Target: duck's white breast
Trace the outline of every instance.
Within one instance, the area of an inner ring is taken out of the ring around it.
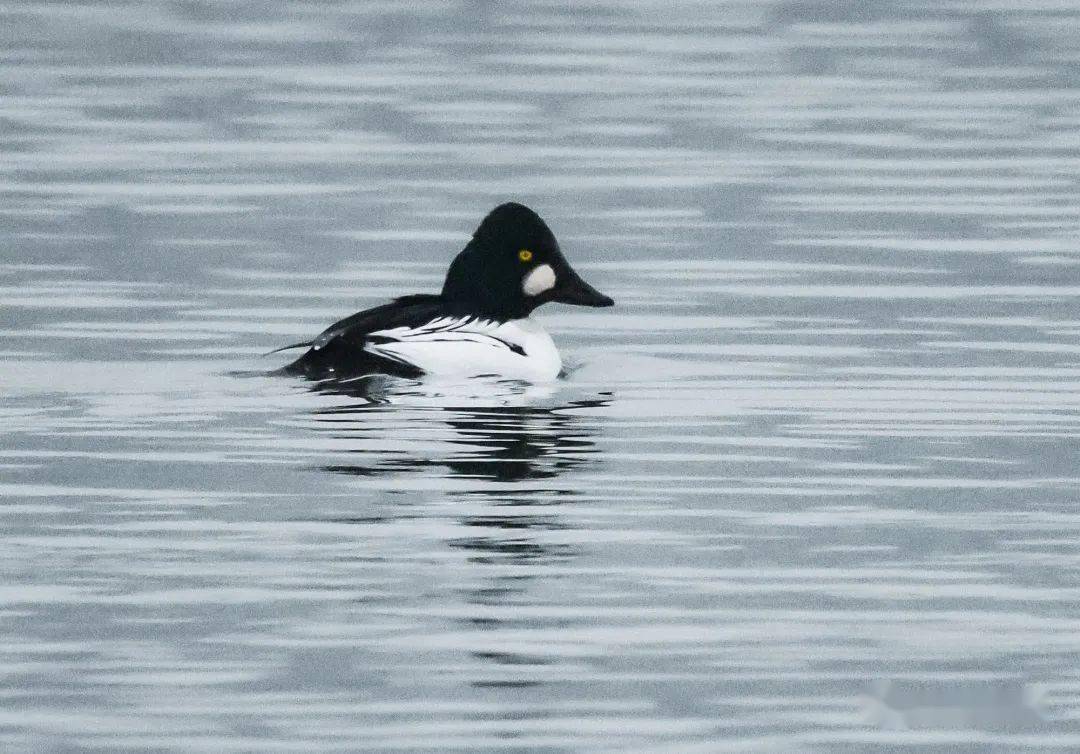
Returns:
[[[562,368],[561,358],[551,338],[538,322],[528,317],[501,323],[485,320],[446,317],[437,319],[416,328],[401,327],[370,333],[365,349],[372,354],[413,365],[431,375],[464,377],[490,375],[533,381],[555,380]]]

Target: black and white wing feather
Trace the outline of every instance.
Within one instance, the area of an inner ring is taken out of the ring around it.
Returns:
[[[414,377],[424,374],[462,376],[495,375],[529,380],[554,378],[561,369],[561,361],[549,335],[531,319],[500,321],[449,311],[439,296],[411,296],[383,306],[360,312],[333,325],[313,340],[309,351],[285,370],[317,379],[349,377],[375,373]]]

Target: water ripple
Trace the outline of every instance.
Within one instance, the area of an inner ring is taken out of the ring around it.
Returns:
[[[857,11],[825,3],[603,3],[569,9],[529,0],[496,7],[342,2],[252,8],[157,2],[125,7],[20,3],[0,7],[0,216],[0,520],[0,698],[0,747],[15,751],[108,750],[830,751],[871,749],[1069,751],[1079,748],[1080,562],[1075,546],[1080,387],[1077,257],[1075,2],[862,3]],[[389,295],[438,289],[446,262],[488,207],[511,198],[537,205],[573,261],[620,305],[607,311],[541,310],[571,369],[555,386],[374,380],[324,387],[266,375],[286,357],[261,355]]]

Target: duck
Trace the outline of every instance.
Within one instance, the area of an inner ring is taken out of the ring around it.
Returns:
[[[590,307],[611,307],[615,302],[583,280],[566,259],[552,231],[537,213],[520,203],[509,202],[498,206],[485,216],[462,251],[451,261],[440,294],[410,294],[348,316],[328,327],[312,340],[285,346],[277,351],[306,348],[306,352],[280,371],[314,380],[347,379],[377,374],[417,379],[426,376],[471,378],[486,377],[534,382],[555,380],[562,372],[562,359],[550,335],[530,314],[541,305],[551,302]]]

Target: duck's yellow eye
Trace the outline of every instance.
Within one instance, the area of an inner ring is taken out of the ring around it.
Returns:
[[[527,249],[521,249],[518,253],[519,260],[523,262],[529,262],[533,257],[533,252]]]

